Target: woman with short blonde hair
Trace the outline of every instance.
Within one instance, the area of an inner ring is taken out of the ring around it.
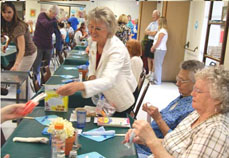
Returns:
[[[92,42],[89,41],[89,71],[88,75],[89,81],[81,82],[76,82],[70,83],[61,87],[57,91],[57,93],[63,95],[71,95],[78,91],[82,91],[83,96],[88,98],[98,94],[102,93],[107,101],[114,107],[116,111],[113,116],[120,117],[126,117],[126,114],[131,112],[135,99],[133,93],[137,87],[137,83],[131,70],[130,59],[127,48],[125,46],[114,34],[117,26],[117,22],[113,13],[109,8],[105,7],[97,7],[88,13],[88,29],[90,33]]]

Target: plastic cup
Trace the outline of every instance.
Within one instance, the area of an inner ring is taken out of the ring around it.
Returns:
[[[76,109],[77,121],[77,125],[76,123],[77,128],[80,128],[81,129],[85,127],[86,123],[86,110],[82,108],[78,108],[80,109]]]

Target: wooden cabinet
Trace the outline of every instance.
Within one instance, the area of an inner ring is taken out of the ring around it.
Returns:
[[[210,4],[208,19],[208,22],[206,34],[206,39],[204,49],[204,56],[203,61],[204,61],[206,65],[212,64],[224,64],[224,60],[226,51],[227,38],[228,34],[229,16],[229,12],[228,5],[229,7],[229,2],[225,2],[211,1]]]

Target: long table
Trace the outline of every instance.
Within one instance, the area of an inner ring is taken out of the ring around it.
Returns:
[[[41,133],[45,126],[42,125],[35,120],[27,119],[23,119],[22,121],[9,138],[2,148],[1,153],[3,157],[6,154],[10,154],[12,158],[51,158],[51,144],[46,144],[30,143],[14,142],[12,141],[14,137],[40,137],[45,136]],[[137,157],[134,145],[132,145],[130,149],[129,149],[120,143],[123,141],[124,137],[114,137],[110,139],[106,140],[102,142],[96,142],[92,140],[79,136],[79,142],[82,146],[78,151],[78,155],[90,152],[95,151],[99,153],[107,158],[137,158]],[[69,111],[64,113],[58,112],[45,112],[43,108],[37,107],[29,116],[34,117],[48,115],[53,115],[53,114],[69,119],[70,114],[73,109],[69,109]],[[129,128],[123,128],[105,127],[106,130],[114,130],[118,133],[126,133]],[[93,123],[93,119],[91,119],[91,122],[86,124],[84,131],[87,131],[91,129],[97,128],[97,125]],[[74,121],[73,126],[76,127],[76,123]]]
[[[79,65],[86,64],[88,61],[88,56],[87,54],[81,55],[82,54],[69,53],[68,57],[66,58],[65,59],[63,65]]]

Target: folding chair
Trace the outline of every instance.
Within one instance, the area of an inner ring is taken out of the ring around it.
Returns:
[[[141,90],[146,77],[144,76],[146,76],[146,72],[144,68],[143,69],[143,70],[140,76],[138,84],[137,89],[134,93],[135,100],[134,104],[132,108],[132,113],[131,111],[132,115],[131,113],[132,117],[134,115],[133,112],[133,111],[136,105],[139,95]]]
[[[49,66],[47,65],[48,66],[44,66],[40,68],[41,74],[41,83],[44,84],[47,82],[45,81],[49,81],[48,80],[51,76],[51,72]]]
[[[146,93],[150,85],[150,81],[149,80],[145,88],[144,87],[144,91],[143,91],[141,96],[139,100],[135,111],[134,110],[134,114],[135,115],[131,114],[134,119],[136,119],[137,115],[139,111],[143,101]]]

